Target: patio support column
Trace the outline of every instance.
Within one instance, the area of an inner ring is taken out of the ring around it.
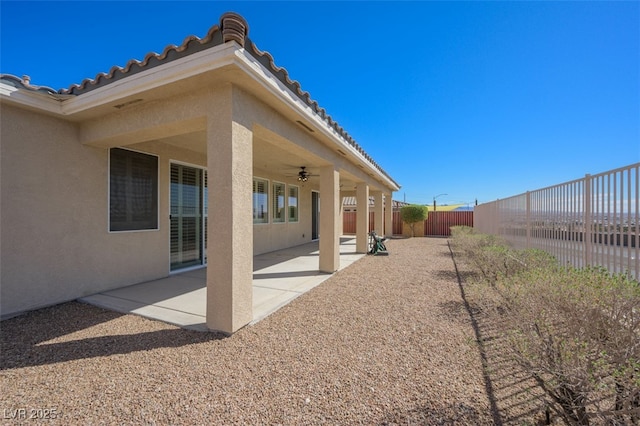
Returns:
[[[320,185],[321,203],[320,226],[319,253],[319,269],[321,272],[332,273],[338,270],[340,265],[340,249],[339,247],[342,225],[340,221],[341,215],[340,211],[342,207],[339,185],[339,173],[332,164],[320,169]]]
[[[380,191],[371,191],[374,198],[374,230],[376,231],[377,235],[384,236],[384,212],[383,193]]]
[[[339,189],[338,199],[339,205],[338,225],[339,231],[339,235],[343,235],[344,233],[344,216],[343,218],[344,205],[343,207],[344,200],[341,189],[340,191]]]
[[[393,234],[393,208],[392,193],[386,193],[385,196],[385,222],[386,224],[384,232],[384,236],[391,237]]]
[[[207,118],[207,160],[209,188],[208,193],[208,224],[206,322],[208,328],[230,334],[241,328],[253,320],[252,298],[253,292],[253,232],[252,209],[252,172],[253,168],[252,151],[252,131],[234,120],[232,109],[233,101],[233,89],[230,85],[212,107],[211,113]]]
[[[356,253],[368,253],[369,211],[369,186],[365,183],[358,183],[356,186],[356,207],[357,205],[356,214]]]

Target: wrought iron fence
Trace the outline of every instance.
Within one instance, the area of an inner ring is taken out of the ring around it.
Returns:
[[[583,178],[480,205],[475,207],[474,227],[482,233],[500,235],[516,248],[538,248],[551,253],[563,264],[569,264],[579,267],[586,266],[602,266],[614,273],[627,273],[636,280],[640,281],[640,162],[631,165],[595,175],[587,175]]]

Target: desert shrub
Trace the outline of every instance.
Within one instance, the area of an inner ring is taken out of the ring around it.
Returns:
[[[479,272],[480,279],[469,283],[471,301],[488,314],[499,315],[504,337],[509,339],[511,355],[539,384],[549,399],[550,407],[558,413],[567,424],[584,425],[597,421],[612,424],[638,424],[640,420],[640,285],[625,275],[613,275],[601,268],[587,268],[581,269],[561,267],[551,255],[539,250],[513,250],[499,244],[495,239],[476,235],[465,228],[452,232],[452,244],[455,254],[469,256],[462,259]]]
[[[452,238],[452,249],[462,255],[463,259],[470,261],[477,267],[482,266],[477,264],[478,260],[482,255],[482,251],[486,248],[499,247],[507,246],[505,242],[497,236],[478,233],[471,227],[463,226],[450,227]]]
[[[462,226],[454,226],[450,227],[451,233],[452,239],[453,237],[453,241],[455,244],[457,238],[465,237],[466,236],[472,234],[476,233],[475,232],[474,228],[469,226],[464,226],[460,225]]]
[[[493,285],[499,277],[511,276],[527,268],[542,267],[548,267],[556,264],[555,258],[544,251],[534,249],[518,250],[510,248],[504,240],[497,236],[477,233],[471,227],[461,226],[451,227],[453,249],[466,261],[470,263],[475,270],[480,273],[486,282]]]
[[[528,270],[506,280],[504,286],[498,285],[499,290],[509,295],[509,317],[507,321],[514,357],[537,381],[559,409],[558,410],[568,424],[587,425],[592,418],[617,419],[624,424],[640,419],[638,364],[640,360],[640,293],[637,285],[621,275],[611,275],[600,269],[557,268]]]
[[[428,214],[428,209],[426,205],[422,205],[410,204],[412,205],[403,206],[400,211],[402,220],[410,226],[412,237],[416,236],[414,228],[416,223],[427,220]]]
[[[557,267],[558,265],[557,259],[552,255],[544,250],[536,249],[526,249],[519,252],[520,260],[526,265],[526,269],[532,270],[541,268],[548,269]]]

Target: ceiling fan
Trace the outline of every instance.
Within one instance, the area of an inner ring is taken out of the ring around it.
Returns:
[[[314,176],[318,176],[319,175],[312,174],[308,171],[306,170],[306,166],[302,166],[301,165],[300,170],[296,176],[297,176],[297,180],[300,182],[307,182],[309,178],[310,177]]]

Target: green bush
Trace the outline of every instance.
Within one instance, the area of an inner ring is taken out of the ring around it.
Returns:
[[[414,227],[416,223],[427,220],[428,214],[428,206],[422,205],[410,204],[412,205],[403,206],[400,211],[402,220],[410,226],[411,232],[413,238],[415,236],[415,232]]]
[[[494,237],[478,234],[467,228],[452,229],[452,246],[455,254],[475,270],[480,279],[470,284],[470,301],[487,314],[498,316],[504,327],[503,336],[510,340],[511,355],[537,381],[548,397],[550,405],[568,424],[584,425],[594,421],[612,424],[638,424],[640,420],[640,285],[625,275],[613,275],[601,268],[576,268],[560,266],[552,256],[540,250],[513,250]]]

